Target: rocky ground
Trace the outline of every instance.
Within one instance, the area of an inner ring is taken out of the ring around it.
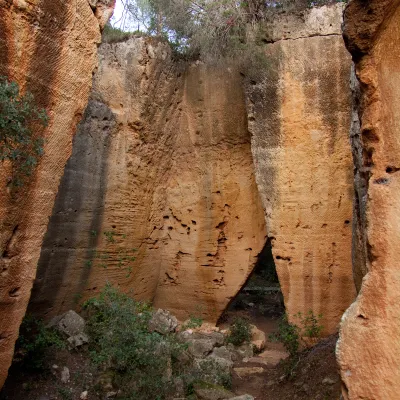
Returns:
[[[276,328],[276,319],[262,324],[267,333],[252,326],[252,342],[237,347],[226,343],[227,330],[232,314],[226,316],[226,322],[220,327],[215,327],[204,324],[197,328],[187,329],[177,326],[177,320],[167,312],[160,310],[155,313],[155,317],[151,329],[165,333],[177,329],[180,340],[188,343],[188,351],[199,364],[212,360],[232,375],[232,382],[230,390],[207,383],[194,385],[192,394],[186,399],[211,400],[235,399],[240,400],[255,400],[313,399],[318,400],[339,399],[340,387],[334,352],[336,340],[334,336],[324,340],[311,349],[302,352],[295,362],[290,361],[281,345],[268,341],[268,333]],[[89,339],[85,333],[85,321],[72,311],[52,322],[67,337],[68,347],[61,350],[55,349],[49,353],[46,359],[46,372],[38,374],[26,373],[14,365],[11,370],[8,380],[0,396],[0,400],[96,400],[120,398],[118,390],[112,384],[110,376],[105,373],[100,373],[92,367],[86,343]],[[178,393],[174,399],[185,399],[183,394]],[[210,369],[210,376],[217,372]]]

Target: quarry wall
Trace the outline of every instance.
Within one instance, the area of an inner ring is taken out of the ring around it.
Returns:
[[[31,305],[33,311],[50,316],[71,308],[100,290],[108,281],[139,298],[153,301],[155,306],[169,309],[182,320],[194,314],[214,323],[247,279],[268,236],[273,238],[275,259],[289,314],[312,311],[323,314],[325,333],[334,332],[342,314],[354,298],[355,293],[351,270],[352,166],[349,139],[351,93],[348,86],[351,62],[340,35],[342,5],[313,10],[303,18],[284,17],[265,33],[267,63],[263,81],[251,83],[243,95],[243,78],[231,67],[210,67],[199,62],[188,65],[173,60],[168,46],[154,40],[133,38],[123,43],[101,45],[100,63],[88,108],[75,140],[73,155],[67,166],[43,247]]]
[[[357,299],[343,316],[337,350],[337,356],[342,375],[344,399],[397,399],[400,388],[400,372],[398,362],[400,354],[399,334],[400,302],[398,265],[399,261],[398,243],[400,238],[399,225],[399,197],[400,183],[398,174],[400,161],[399,154],[400,114],[399,110],[400,92],[399,64],[400,52],[400,1],[365,1],[353,0],[346,9],[344,24],[344,38],[356,64],[355,71],[358,81],[354,79],[356,112],[352,132],[352,145],[355,164],[355,214],[357,218],[354,231],[355,277],[360,289]]]
[[[344,46],[341,34],[342,4],[336,6],[313,9],[302,18],[289,16],[275,23],[266,33],[265,41],[271,42],[265,46],[268,63],[264,80],[251,82],[247,87],[247,96],[249,127],[252,137],[252,149],[256,172],[257,185],[263,202],[268,235],[272,240],[273,252],[288,315],[292,317],[299,312],[305,314],[312,310],[316,316],[322,313],[325,333],[331,333],[335,331],[343,313],[354,298],[355,292],[351,269],[353,170],[350,146],[348,137],[351,118],[351,95],[349,84],[351,60]]]
[[[353,171],[348,134],[351,118],[350,59],[344,47],[340,29],[342,6],[315,8],[300,18],[283,17],[265,32],[264,47],[268,62],[261,80],[250,81],[243,92],[243,76],[231,66],[210,67],[198,62],[188,65],[173,59],[169,47],[158,40],[135,37],[123,43],[101,45],[99,52],[99,67],[93,78],[93,90],[88,98],[101,30],[113,7],[106,2],[30,2],[1,0],[0,71],[35,93],[39,106],[48,109],[51,119],[46,132],[45,154],[29,187],[20,192],[1,191],[0,208],[2,251],[0,293],[0,346],[1,376],[4,380],[35,276],[30,311],[48,318],[75,307],[101,290],[108,281],[139,299],[151,300],[155,306],[171,310],[182,321],[192,314],[214,323],[247,280],[266,241],[269,236],[289,316],[311,310],[322,315],[325,334],[335,332],[341,315],[355,297],[351,263]],[[6,171],[0,171],[0,178],[6,182]]]
[[[114,1],[97,1],[78,0],[71,2],[56,0],[37,0],[33,1],[17,0],[0,0],[0,74],[18,82],[23,91],[28,90],[34,94],[37,105],[46,109],[50,118],[49,124],[43,133],[45,140],[44,155],[29,184],[19,189],[10,189],[7,168],[0,169],[0,241],[1,245],[0,266],[0,388],[4,382],[11,361],[19,327],[28,303],[39,257],[43,237],[47,229],[48,218],[51,214],[59,183],[72,148],[72,138],[86,106],[92,80],[92,72],[97,64],[97,46],[100,41],[100,29],[111,15]]]
[[[31,304],[32,310],[50,315],[58,314],[99,291],[109,282],[140,299],[151,300],[155,306],[169,309],[182,320],[194,314],[214,323],[246,280],[265,242],[265,225],[261,203],[255,182],[245,102],[239,73],[229,68],[210,68],[200,63],[187,66],[173,61],[168,45],[151,39],[133,38],[124,43],[100,46],[100,67],[95,77],[92,98],[75,140],[74,151],[66,169],[44,244]]]

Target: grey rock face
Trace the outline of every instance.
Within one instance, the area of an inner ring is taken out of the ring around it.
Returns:
[[[56,328],[59,331],[65,334],[70,337],[84,333],[85,323],[84,319],[80,316],[74,311],[70,310],[61,316],[54,317],[50,322],[48,326]]]
[[[178,325],[178,321],[176,317],[172,315],[169,311],[158,309],[156,313],[152,317],[149,323],[149,331],[155,331],[161,334],[166,334],[174,331]]]

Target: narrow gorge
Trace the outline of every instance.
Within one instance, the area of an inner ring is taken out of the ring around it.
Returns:
[[[400,351],[398,248],[397,193],[399,113],[400,85],[397,72],[400,56],[400,0],[352,0],[308,9],[296,14],[283,12],[262,27],[258,45],[267,60],[260,75],[233,63],[211,63],[180,58],[165,39],[135,34],[110,44],[100,34],[114,11],[115,1],[0,0],[0,75],[19,83],[21,90],[32,92],[39,106],[46,109],[50,120],[44,131],[44,153],[28,185],[17,189],[10,186],[10,165],[4,162],[0,171],[0,239],[0,388],[6,381],[22,319],[26,313],[48,321],[71,310],[80,312],[84,303],[100,293],[108,283],[138,301],[147,301],[156,309],[168,310],[182,323],[196,317],[209,326],[220,326],[226,311],[248,286],[269,245],[271,249],[288,322],[297,323],[299,316],[318,316],[320,339],[338,340],[336,355],[344,399],[396,400],[400,380],[398,362]],[[321,399],[311,391],[294,398]],[[261,390],[263,399],[281,399]],[[325,397],[339,400],[338,394]]]

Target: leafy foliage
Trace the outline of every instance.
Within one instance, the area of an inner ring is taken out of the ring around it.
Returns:
[[[60,349],[65,347],[65,343],[59,333],[53,328],[47,328],[42,320],[36,318],[30,315],[26,315],[20,327],[20,332],[19,337],[16,343],[14,361],[19,364],[25,369],[32,371],[41,371],[45,369],[45,360],[47,352],[50,347],[54,346]]]
[[[300,336],[300,331],[299,327],[295,324],[289,322],[287,316],[288,315],[284,315],[280,321],[278,327],[278,332],[270,335],[270,339],[274,341],[278,341],[282,343],[287,351],[291,357],[295,356],[298,352],[300,343],[299,344]]]
[[[108,23],[108,24],[105,25],[102,35],[102,41],[105,43],[116,43],[125,41],[132,37],[135,34],[131,32],[122,31],[124,30],[112,26],[112,25]]]
[[[304,315],[300,312],[296,315],[300,322],[302,329],[302,336],[308,338],[319,338],[324,327],[320,323],[322,318],[322,314],[317,315],[319,316],[314,315],[313,311],[309,309],[308,314]]]
[[[199,327],[203,324],[204,321],[203,320],[201,317],[197,317],[193,315],[191,315],[190,314],[189,319],[183,326],[182,324],[182,330],[191,329]]]
[[[300,341],[305,339],[303,338],[315,339],[319,338],[323,329],[323,325],[320,325],[320,320],[322,319],[322,315],[315,316],[311,309],[306,315],[299,313],[294,316],[300,320],[300,326],[288,321],[287,315],[284,315],[278,325],[278,332],[270,335],[270,339],[276,341],[282,342],[285,348],[292,357],[297,355],[300,345]],[[308,345],[305,341],[304,345]]]
[[[0,76],[0,161],[7,161],[11,162],[12,168],[12,183],[15,185],[21,185],[26,177],[31,175],[34,169],[43,153],[43,147],[44,141],[38,132],[44,127],[47,126],[48,118],[45,110],[37,108],[35,104],[33,95],[31,93],[21,94],[17,83],[8,81],[6,77]]]
[[[249,322],[245,319],[241,318],[236,318],[232,324],[230,328],[230,332],[227,338],[227,342],[232,344],[236,346],[240,346],[242,344],[246,342],[250,342],[252,336],[251,329]]]
[[[150,306],[145,303],[137,302],[108,285],[99,296],[86,302],[84,306],[88,314],[88,330],[91,340],[90,352],[93,363],[99,368],[110,369],[115,372],[113,380],[115,385],[123,391],[126,399],[163,399],[172,390],[170,376],[174,372],[174,364],[182,346],[171,336],[163,336],[157,333],[148,331],[148,324],[152,315]]]
[[[179,53],[189,57],[199,57],[203,60],[208,61],[229,57],[233,58],[240,56],[255,62],[250,55],[254,55],[260,21],[271,21],[278,12],[298,12],[310,7],[340,2],[344,0],[286,0],[276,1],[254,0],[222,0],[218,1],[204,0],[123,0],[126,11],[133,22],[138,24],[138,29],[144,29],[146,33],[168,39]]]
[[[206,381],[215,384],[228,386],[231,382],[231,376],[217,363],[213,360],[202,360],[197,364],[187,351],[187,344],[180,343],[175,334],[163,335],[156,332],[149,332],[148,325],[153,313],[152,308],[146,303],[138,302],[123,294],[108,284],[98,297],[91,299],[85,303],[84,308],[87,314],[87,325],[90,338],[90,353],[92,362],[99,371],[105,371],[106,376],[111,376],[113,387],[120,389],[119,399],[163,400],[176,393],[176,383],[180,382],[185,393],[189,393],[194,383]]]

